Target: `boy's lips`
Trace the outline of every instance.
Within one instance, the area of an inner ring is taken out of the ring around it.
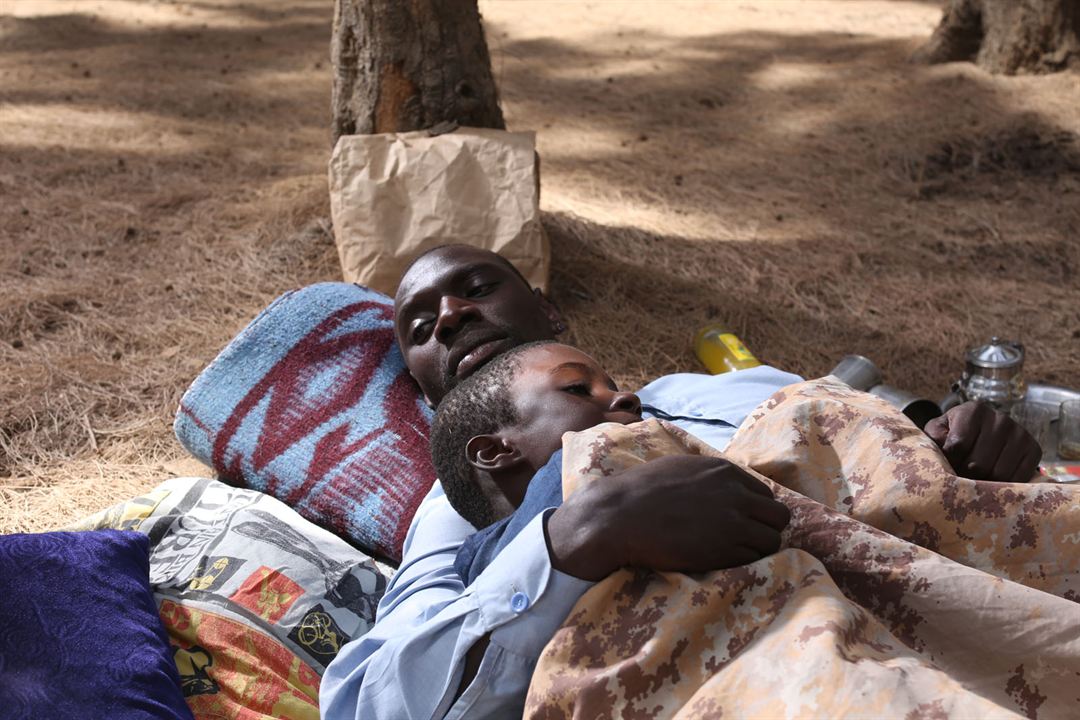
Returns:
[[[458,361],[453,375],[462,380],[468,377],[488,361],[508,348],[503,346],[510,340],[507,338],[495,338],[482,342],[474,347]]]

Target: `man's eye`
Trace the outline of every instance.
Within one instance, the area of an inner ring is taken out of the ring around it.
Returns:
[[[433,322],[429,320],[428,321],[418,322],[413,326],[410,334],[410,338],[413,344],[420,344],[426,339],[430,331]]]
[[[567,386],[563,388],[564,392],[576,395],[586,396],[587,397],[591,395],[588,385],[582,383]]]
[[[465,296],[469,298],[481,297],[487,295],[496,287],[496,283],[480,283],[468,289]]]

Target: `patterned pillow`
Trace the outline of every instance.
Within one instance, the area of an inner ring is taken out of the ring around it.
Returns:
[[[138,532],[97,531],[0,535],[0,715],[13,720],[62,719],[70,718],[189,719],[193,717],[185,704],[167,637],[158,615],[148,581],[148,540]]]
[[[285,502],[311,521],[378,555],[399,561],[408,524],[435,477],[427,446],[431,415],[406,368],[395,341],[392,299],[368,289],[347,283],[322,283],[282,295],[254,319],[196,379],[181,401],[175,424],[177,438],[192,454],[215,469],[225,481],[265,492]]]
[[[375,610],[385,588],[385,579],[367,556],[268,495],[201,478],[174,478],[146,494],[82,521],[83,528],[109,527],[140,531],[144,548],[149,537],[149,589],[168,637],[166,658],[175,664],[184,698],[198,720],[290,718],[294,720],[319,720],[318,693],[324,669],[345,643],[366,633],[374,621]],[[105,714],[84,717],[120,717]]]

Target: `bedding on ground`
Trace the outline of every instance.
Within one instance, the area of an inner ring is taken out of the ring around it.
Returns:
[[[0,716],[12,720],[81,720],[85,718],[115,718],[125,720],[189,720],[192,716],[184,701],[166,632],[159,618],[148,580],[149,541],[142,533],[102,530],[93,532],[55,532],[0,535]]]
[[[267,495],[207,479],[177,478],[165,482],[147,494],[97,514],[82,523],[83,528],[108,527],[139,531],[149,542],[149,585],[168,638],[169,657],[177,669],[184,698],[198,720],[282,718],[318,720],[318,689],[325,667],[345,643],[368,632],[386,581],[369,557]]]
[[[225,482],[266,492],[296,509],[302,516],[365,549],[396,562],[412,517],[435,478],[427,443],[431,414],[405,367],[394,337],[392,300],[379,293],[350,283],[320,283],[282,295],[254,319],[196,379],[183,398],[174,424],[177,437],[194,456],[213,468]]]

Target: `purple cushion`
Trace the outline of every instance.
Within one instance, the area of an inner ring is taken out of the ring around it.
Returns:
[[[192,454],[215,469],[223,481],[267,493],[293,507],[300,515],[362,548],[397,561],[413,515],[435,479],[428,443],[431,413],[406,368],[395,340],[392,299],[372,290],[348,283],[320,283],[282,295],[241,331],[193,383],[181,401],[174,428],[178,439]]]
[[[0,713],[4,718],[60,720],[64,718],[165,719],[193,718],[181,692],[176,665],[149,586],[149,540],[141,533],[106,530],[87,532],[57,532],[0,536]]]

